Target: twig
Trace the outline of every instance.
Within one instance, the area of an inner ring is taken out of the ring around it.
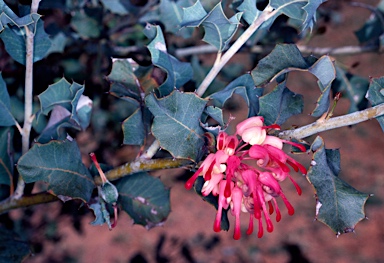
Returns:
[[[153,159],[149,160],[145,159],[138,159],[138,160],[131,162],[125,164],[119,167],[117,167],[105,173],[106,178],[110,181],[114,181],[128,175],[139,172],[144,171],[149,171],[163,169],[168,169],[173,168],[184,167],[189,164],[191,164],[191,161],[186,159]],[[97,185],[101,185],[103,183],[100,176],[94,176],[94,180]]]
[[[33,116],[32,118],[33,108],[33,69],[34,47],[34,31],[29,30],[28,26],[25,26],[26,34],[26,62],[25,85],[25,103],[24,120],[22,136],[22,154],[24,154],[29,150],[30,142],[30,135],[32,124]],[[25,186],[25,183],[21,177],[19,177],[16,189],[12,198],[17,199],[21,198],[23,194]],[[37,13],[39,5],[41,0],[33,0],[31,6],[31,14]]]
[[[283,131],[279,133],[279,137],[286,140],[293,139],[302,139],[318,133],[324,131],[342,127],[352,125],[384,115],[384,103],[379,105],[360,111],[337,117],[331,118],[327,120],[322,121],[318,121],[308,125],[292,130]]]
[[[262,13],[243,33],[232,45],[225,53],[221,58],[220,62],[215,64],[200,85],[196,92],[200,97],[204,94],[206,90],[222,68],[253,34],[264,22],[272,17],[279,11],[277,10],[272,11],[272,7],[267,6]]]
[[[47,203],[56,201],[60,200],[59,198],[46,192],[41,192],[43,193],[32,194],[34,195],[23,196],[17,199],[11,198],[9,198],[1,202],[0,203],[0,214],[4,213],[10,210],[18,208],[31,206],[39,204]]]
[[[297,45],[297,47],[303,54],[310,55],[318,56],[327,55],[340,56],[355,55],[368,52],[376,52],[380,51],[379,46],[377,45],[353,46],[331,47],[313,47],[302,45]],[[192,47],[177,49],[174,54],[178,57],[183,57],[196,54],[200,54],[213,53],[218,51],[214,46],[208,45],[201,45]],[[254,53],[267,53],[273,50],[274,46],[265,46],[257,45],[248,49],[244,49],[244,51]]]

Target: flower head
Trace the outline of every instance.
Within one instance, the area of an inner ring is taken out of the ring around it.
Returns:
[[[282,150],[284,143],[293,145],[304,151],[306,150],[302,145],[275,137],[267,134],[268,129],[280,129],[278,125],[265,126],[263,117],[257,116],[245,120],[237,125],[235,135],[229,135],[225,132],[220,132],[217,137],[216,153],[210,153],[195,173],[186,183],[186,188],[190,190],[198,176],[203,176],[205,182],[202,189],[202,194],[206,196],[212,193],[214,196],[218,196],[218,209],[213,229],[217,232],[221,230],[220,225],[223,209],[231,208],[231,212],[235,217],[235,224],[234,239],[239,239],[241,235],[240,230],[240,212],[249,213],[249,226],[246,234],[252,234],[254,217],[258,220],[258,237],[263,237],[263,217],[266,223],[267,232],[273,232],[273,224],[270,217],[275,211],[277,223],[281,220],[281,213],[276,201],[279,196],[283,201],[290,215],[294,214],[294,209],[284,194],[280,183],[288,177],[294,185],[300,196],[301,190],[290,174],[292,169],[303,174],[307,173],[306,168]]]

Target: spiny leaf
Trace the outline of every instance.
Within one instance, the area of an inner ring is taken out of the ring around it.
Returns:
[[[302,113],[303,107],[304,105],[303,100],[303,96],[299,94],[295,94],[286,87],[286,82],[281,82],[283,83],[278,84],[273,91],[259,98],[260,104],[260,110],[258,115],[264,116],[265,125],[270,125],[275,123],[280,125],[284,123],[289,117]]]
[[[17,168],[20,174],[26,183],[30,183],[40,181],[47,183],[48,191],[55,195],[64,201],[72,199],[80,199],[86,203],[90,198],[95,185],[93,179],[88,170],[81,161],[81,154],[76,142],[66,140],[64,141],[52,141],[46,144],[41,144],[37,143],[25,154],[19,159]]]
[[[127,59],[113,59],[112,69],[110,73],[107,77],[107,79],[110,83],[110,93],[113,95],[123,99],[129,100],[133,99],[137,101],[141,101],[141,92],[139,86],[138,80],[134,73],[131,65]]]
[[[373,42],[374,40],[378,40],[382,35],[384,32],[384,26],[382,22],[382,18],[384,14],[384,2],[380,1],[377,6],[377,7],[372,10],[368,10],[372,11],[372,15],[368,18],[366,22],[359,30],[355,31],[355,34],[361,44],[369,42]]]
[[[373,106],[379,105],[384,103],[384,77],[380,77],[382,78],[375,78],[371,79],[371,81],[368,92],[367,93],[367,98]],[[375,119],[379,122],[382,129],[384,132],[384,116],[380,116]]]
[[[124,211],[128,213],[133,220],[135,224],[139,224],[144,226],[148,229],[152,228],[156,226],[161,226],[168,216],[170,212],[170,192],[159,179],[151,176],[145,172],[141,172],[122,178],[116,185],[119,192],[119,197],[118,202]]]
[[[239,11],[243,12],[243,16],[242,16],[244,19],[249,25],[253,23],[259,16],[262,12],[263,11],[258,10],[256,6],[256,4],[257,0],[244,0],[236,9]]]
[[[129,1],[113,0],[101,0],[101,2],[104,6],[105,8],[109,10],[113,13],[120,15],[127,15],[129,14],[129,10],[126,8],[122,2],[126,2],[129,3]]]
[[[4,43],[6,51],[11,55],[13,59],[25,66],[26,52],[25,38],[26,34],[24,27],[20,27],[19,25],[11,25],[6,26],[0,36]],[[34,52],[33,61],[35,62],[40,60],[47,55],[48,51],[51,47],[51,41],[46,33],[44,29],[44,24],[39,15],[35,14],[27,16],[32,18],[33,24],[30,24],[29,29],[34,32]]]
[[[220,2],[207,14],[199,0],[192,6],[184,9],[184,13],[183,20],[181,24],[182,27],[197,27],[201,25],[204,27],[205,33],[203,40],[208,43],[214,46],[221,52],[225,49],[234,35],[240,22],[242,14],[241,12],[236,14],[229,19],[225,15]]]
[[[338,150],[331,150],[325,149],[324,142],[321,137],[317,137],[311,147],[314,154],[307,176],[308,179],[315,189],[317,198],[316,219],[329,226],[333,231],[339,235],[343,233],[347,233],[353,231],[358,222],[365,218],[364,207],[366,201],[370,195],[360,192],[346,183],[337,176],[340,170],[340,158]]]
[[[1,111],[0,118],[0,126],[11,126],[15,125],[16,121],[13,116],[11,112],[11,107],[10,98],[7,89],[5,81],[3,79],[1,73],[0,75],[0,113]]]
[[[342,92],[343,96],[347,98],[350,102],[349,114],[350,113],[361,110],[366,109],[368,105],[368,101],[365,97],[369,86],[369,82],[368,79],[352,74],[348,72],[337,66],[336,67],[337,78],[333,81],[332,85],[332,89],[334,93],[338,92]]]
[[[167,73],[167,78],[165,82],[160,85],[157,90],[160,97],[165,96],[170,94],[175,88],[177,89],[179,88],[192,78],[193,73],[191,65],[189,63],[181,62],[174,57],[167,53],[166,45],[162,31],[160,26],[154,26],[147,23],[144,33],[152,40],[148,46],[148,48],[151,54],[152,63],[162,69]]]
[[[145,134],[145,127],[143,122],[143,118],[141,108],[138,108],[136,111],[131,114],[128,118],[124,120],[122,126],[124,137],[123,143],[125,144],[132,145],[142,145],[144,144]]]
[[[308,27],[312,30],[314,23],[316,20],[316,11],[319,6],[327,0],[270,0],[270,4],[274,9],[278,9],[280,13],[282,13],[291,18],[302,21],[302,31],[305,31]]]
[[[20,238],[20,236],[16,233],[3,227],[0,227],[0,243],[1,245],[0,262],[23,262],[30,256],[31,252],[28,242],[27,242]]]
[[[203,130],[200,126],[199,120],[207,102],[206,100],[200,98],[193,93],[182,93],[178,91],[174,91],[168,96],[160,99],[156,98],[154,94],[151,94],[146,97],[146,104],[154,116],[154,119],[152,127],[152,132],[159,142],[161,147],[165,149],[171,153],[174,158],[185,158],[193,160],[196,160],[204,144]]]
[[[42,93],[38,96],[41,106],[41,110],[36,114],[38,118],[41,113],[46,115],[55,108],[56,111],[62,112],[57,116],[52,113],[48,124],[45,131],[43,131],[48,138],[51,134],[55,138],[54,134],[46,133],[49,128],[53,131],[58,129],[58,125],[78,129],[84,129],[89,125],[92,107],[92,101],[86,96],[82,95],[85,89],[84,85],[77,84],[75,82],[71,84],[63,78],[61,80],[51,85]],[[63,107],[60,109],[57,107]]]
[[[13,187],[13,172],[14,164],[11,157],[12,152],[13,138],[13,129],[9,127],[0,127],[0,184],[10,185],[12,189]]]
[[[263,88],[256,88],[250,74],[245,74],[235,79],[235,80],[230,83],[222,90],[211,95],[209,98],[213,99],[216,107],[222,108],[228,99],[232,97],[233,94],[237,94],[243,97],[248,107],[248,117],[256,116],[259,111],[259,98],[263,92]]]
[[[329,96],[332,82],[336,77],[336,71],[331,57],[327,56],[323,56],[317,60],[313,57],[303,57],[295,45],[289,44],[284,44],[282,45],[277,45],[273,51],[267,56],[261,60],[259,62],[255,69],[253,69],[251,73],[256,86],[263,85],[276,79],[278,82],[282,82],[285,78],[279,76],[294,70],[310,72],[318,78],[318,83],[321,93],[315,109],[311,114],[312,116],[319,117],[329,109]]]

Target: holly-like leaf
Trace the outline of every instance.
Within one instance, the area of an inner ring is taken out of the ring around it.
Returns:
[[[366,109],[368,105],[368,101],[365,97],[369,86],[369,82],[368,79],[352,74],[348,72],[337,66],[336,65],[336,70],[337,76],[335,80],[332,84],[332,89],[335,93],[340,92],[350,101],[350,105],[349,112],[350,113],[361,110]]]
[[[181,24],[182,27],[197,27],[201,25],[204,27],[205,33],[203,40],[208,43],[214,46],[221,52],[225,49],[234,35],[240,23],[242,12],[237,13],[229,19],[225,15],[220,2],[207,14],[199,0],[192,6],[184,9],[184,15]]]
[[[12,189],[13,187],[13,173],[14,163],[12,162],[13,146],[12,148],[13,142],[13,129],[9,127],[0,127],[0,184],[10,185]]]
[[[11,112],[11,107],[10,98],[7,89],[5,81],[3,79],[1,73],[0,75],[0,113],[1,111],[0,118],[0,126],[11,126],[15,125],[16,121],[13,116]]]
[[[319,6],[327,0],[270,0],[270,4],[274,9],[278,9],[280,14],[281,13],[293,19],[302,21],[302,31],[304,31],[308,28],[312,29],[316,20],[316,11]]]
[[[308,180],[313,186],[316,192],[317,199],[316,212],[316,219],[327,225],[338,235],[353,231],[358,222],[365,218],[364,207],[369,195],[361,192],[352,187],[338,177],[340,169],[340,158],[338,150],[331,150],[325,149],[324,142],[321,137],[317,137],[310,148],[314,153],[310,168],[307,175]]]
[[[133,220],[135,224],[139,224],[144,226],[148,229],[152,228],[156,226],[161,226],[168,216],[170,212],[170,192],[159,179],[151,176],[145,172],[141,172],[127,176],[120,180],[116,185],[119,192],[119,197],[118,202],[124,211],[128,213]]]
[[[256,6],[256,4],[257,0],[244,0],[236,9],[241,12],[243,12],[243,16],[242,17],[249,25],[253,23],[260,15],[263,12],[259,10],[258,10]]]
[[[371,81],[368,92],[367,93],[367,98],[373,106],[379,105],[384,103],[384,77],[380,77],[382,78],[372,78]],[[379,122],[379,123],[383,131],[384,131],[384,116],[380,116],[375,119]]]
[[[123,143],[125,144],[132,145],[142,145],[144,144],[145,134],[145,127],[143,122],[143,118],[141,108],[138,108],[136,111],[131,114],[128,118],[124,120],[122,126],[124,137]]]
[[[158,67],[162,69],[167,73],[167,77],[165,82],[160,85],[157,90],[160,97],[165,96],[170,94],[175,88],[178,89],[179,88],[192,78],[193,73],[190,63],[181,62],[174,57],[167,53],[166,45],[162,31],[160,26],[155,26],[148,24],[147,25],[144,32],[148,38],[152,39],[148,46],[147,46],[151,54],[152,63]]]
[[[260,106],[260,110],[258,115],[263,116],[266,125],[276,124],[280,125],[284,123],[289,117],[302,113],[304,104],[303,101],[303,96],[299,94],[295,94],[286,87],[286,83],[282,82],[277,85],[273,91],[259,98]]]
[[[86,203],[90,198],[95,185],[92,177],[87,169],[82,162],[80,151],[75,141],[63,140],[65,141],[51,141],[46,144],[37,143],[25,154],[19,159],[17,168],[20,174],[26,183],[31,183],[39,181],[44,181],[47,185],[48,191],[64,201],[74,199],[80,199]]]
[[[329,96],[331,89],[331,85],[336,76],[336,72],[334,64],[330,56],[323,56],[317,60],[313,57],[308,57],[304,58],[296,46],[292,44],[284,44],[282,45],[277,45],[273,51],[267,56],[261,60],[259,62],[255,69],[253,69],[251,73],[256,86],[262,86],[274,80],[281,83],[285,78],[280,76],[294,70],[310,72],[318,78],[318,83],[321,93],[314,110],[311,114],[312,116],[319,117],[329,109]]]
[[[25,35],[26,35],[25,28],[17,25],[10,25],[5,27],[3,32],[0,34],[0,38],[3,40],[5,47],[6,51],[11,55],[13,59],[22,64],[25,65],[26,54]],[[34,39],[34,52],[33,61],[35,62],[40,60],[46,56],[51,46],[51,41],[46,33],[44,29],[44,24],[39,15],[35,14],[28,16],[33,18],[33,23],[28,28],[34,32],[35,32]]]
[[[112,69],[110,73],[106,78],[110,83],[110,93],[115,96],[123,99],[128,100],[133,99],[137,101],[141,101],[141,93],[138,80],[134,73],[131,65],[127,59],[113,59]]]
[[[159,142],[161,147],[171,153],[174,158],[184,158],[194,160],[196,160],[204,144],[203,130],[200,126],[200,118],[207,102],[206,100],[200,98],[193,93],[182,93],[178,91],[174,91],[168,96],[160,99],[156,98],[154,94],[151,94],[146,97],[146,104],[154,116],[155,117],[153,122],[152,129],[153,134]]]
[[[377,6],[377,7],[372,10],[370,8],[369,11],[372,11],[372,15],[370,16],[366,22],[359,30],[355,31],[355,34],[361,44],[369,42],[373,42],[374,40],[378,40],[382,35],[384,32],[384,26],[382,22],[382,18],[384,14],[384,2],[380,1]]]
[[[233,94],[237,94],[241,96],[245,101],[248,107],[248,117],[256,116],[259,111],[259,98],[263,92],[263,88],[256,88],[250,74],[244,74],[233,81],[229,84],[222,90],[211,95],[209,98],[214,100],[214,103],[216,107],[222,108],[228,99],[232,97]]]
[[[28,242],[27,242],[20,238],[20,236],[16,233],[3,227],[0,227],[0,262],[23,262],[31,255],[31,251]]]
[[[40,101],[41,106],[41,110],[37,114],[38,118],[40,113],[47,115],[55,107],[60,106],[68,111],[68,115],[61,114],[62,118],[57,117],[52,124],[48,123],[48,126],[58,123],[68,116],[70,116],[68,121],[69,127],[80,129],[85,129],[89,124],[91,115],[92,105],[92,101],[86,96],[82,95],[85,89],[84,85],[77,84],[75,82],[71,84],[63,78],[55,83],[51,85],[42,93],[38,97]]]

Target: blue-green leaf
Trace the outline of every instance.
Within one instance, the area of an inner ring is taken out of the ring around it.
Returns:
[[[373,10],[369,10],[374,12],[372,12],[372,14],[366,22],[359,30],[355,31],[355,35],[356,35],[360,43],[364,43],[371,42],[380,38],[384,32],[384,26],[382,22],[382,18],[384,14],[384,2],[380,1],[376,8]]]
[[[233,81],[229,84],[221,91],[214,93],[209,98],[214,100],[215,106],[222,108],[228,99],[232,97],[233,94],[237,94],[241,96],[245,101],[248,107],[248,117],[256,116],[259,111],[259,98],[263,92],[263,88],[256,88],[250,74],[244,74]]]
[[[25,241],[16,233],[3,227],[0,227],[0,239],[1,249],[0,258],[0,262],[23,262],[31,255],[31,251],[28,242]]]
[[[308,28],[312,30],[314,23],[316,20],[316,11],[319,6],[327,0],[270,0],[270,4],[274,9],[278,9],[280,14],[282,13],[289,17],[293,19],[302,21],[302,32]]]
[[[17,26],[12,26],[10,25],[5,27],[4,31],[0,34],[0,38],[3,40],[5,47],[6,51],[11,55],[13,59],[22,64],[25,65],[26,53],[26,46],[25,42],[26,40],[26,36],[25,29]],[[35,62],[40,60],[46,56],[51,46],[51,41],[46,33],[44,29],[44,24],[39,15],[33,15],[35,26],[32,30],[35,32],[34,39],[34,52],[33,61]]]
[[[99,23],[96,19],[92,17],[87,15],[85,11],[82,9],[80,10],[75,12],[71,20],[71,26],[76,30],[79,35],[85,39],[93,38],[97,38],[100,36],[101,30]]]
[[[192,6],[184,9],[184,13],[183,20],[181,24],[182,27],[197,27],[201,25],[204,27],[205,33],[203,40],[208,43],[214,46],[221,52],[225,49],[234,35],[237,29],[241,19],[242,13],[237,13],[229,19],[225,15],[220,2],[207,14],[199,0]]]
[[[124,137],[123,143],[125,144],[132,145],[143,145],[146,133],[145,135],[145,127],[143,122],[143,118],[141,109],[140,106],[137,110],[132,113],[128,118],[124,120],[122,126]]]
[[[204,143],[203,130],[200,126],[200,118],[207,102],[206,100],[200,98],[193,93],[182,93],[178,91],[174,91],[169,96],[158,99],[154,94],[147,95],[145,102],[149,109],[155,117],[153,122],[152,129],[153,134],[159,142],[161,147],[168,151],[176,158],[185,158],[193,160],[197,159]]]
[[[273,91],[259,98],[260,106],[260,110],[258,115],[264,116],[265,124],[267,125],[276,124],[280,125],[284,123],[289,117],[302,113],[303,107],[303,96],[299,94],[295,94],[286,87],[286,82],[281,82],[283,83],[278,84]]]
[[[80,199],[86,203],[90,198],[95,185],[92,177],[87,169],[82,162],[81,154],[76,141],[63,140],[65,141],[52,141],[46,144],[41,144],[37,143],[25,154],[19,159],[17,167],[20,174],[26,183],[30,183],[40,181],[47,183],[48,191],[64,201],[72,199]]]
[[[352,187],[338,177],[340,169],[340,158],[338,150],[331,150],[325,149],[324,142],[321,137],[317,137],[310,148],[314,153],[313,159],[307,175],[308,179],[315,189],[317,198],[316,213],[316,219],[329,226],[333,231],[339,235],[343,233],[347,233],[353,231],[357,223],[365,218],[364,207],[369,195],[361,192]]]
[[[101,0],[101,2],[104,6],[104,7],[110,11],[115,14],[122,15],[128,15],[129,13],[129,9],[121,2],[129,2],[131,1],[111,0]]]
[[[259,16],[262,12],[263,11],[258,10],[256,6],[256,4],[257,0],[244,0],[236,9],[241,12],[243,12],[243,18],[249,25],[253,23]]]
[[[13,142],[13,129],[9,127],[0,127],[0,184],[11,185],[13,185],[13,172],[14,164],[12,160]]]
[[[152,228],[156,226],[161,226],[168,216],[170,212],[170,192],[159,179],[151,176],[145,172],[141,172],[127,176],[120,180],[116,185],[119,192],[119,197],[118,202],[124,211],[128,213],[133,220],[135,224],[139,224],[144,226],[148,229]]]
[[[11,107],[10,98],[7,89],[5,81],[3,79],[1,73],[0,76],[0,113],[1,111],[0,118],[0,126],[11,126],[15,125],[16,121],[11,113]]]
[[[329,109],[329,96],[331,89],[331,85],[336,76],[336,72],[334,64],[330,56],[323,56],[317,60],[312,56],[304,58],[294,44],[284,44],[282,45],[277,45],[273,51],[267,56],[261,60],[259,62],[255,69],[253,69],[251,73],[256,86],[262,86],[274,80],[281,82],[285,79],[282,75],[294,70],[310,72],[318,78],[318,83],[321,93],[315,109],[311,114],[312,116],[319,117]]]
[[[148,38],[153,38],[148,47],[151,54],[152,63],[162,69],[167,73],[166,81],[159,86],[157,91],[158,91],[159,96],[166,96],[170,94],[175,88],[178,89],[179,88],[192,78],[193,73],[190,63],[181,62],[174,57],[167,53],[166,45],[163,34],[160,27],[147,24],[144,32]]]
[[[368,92],[367,93],[367,98],[373,106],[379,105],[384,103],[384,77],[380,77],[382,78],[375,78],[371,79],[371,81]],[[376,118],[378,122],[379,122],[382,129],[384,132],[384,116],[381,116]]]

